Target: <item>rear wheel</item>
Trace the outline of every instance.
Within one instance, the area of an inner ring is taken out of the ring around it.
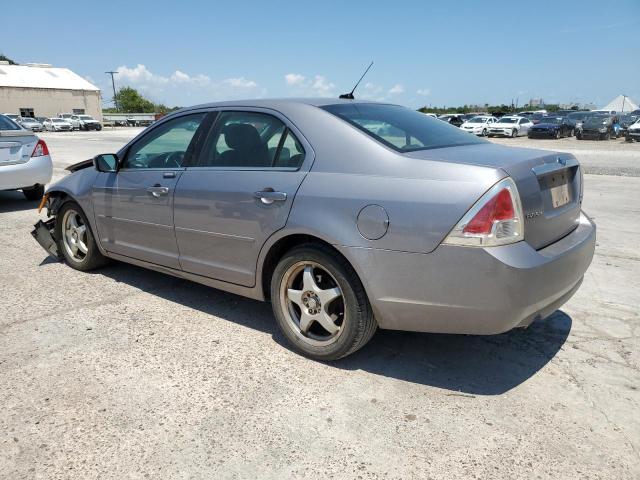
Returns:
[[[366,344],[376,331],[377,325],[364,289],[359,279],[348,262],[328,248],[321,245],[310,244],[294,248],[283,257],[277,266],[272,277],[271,288],[271,300],[276,319],[281,330],[291,345],[304,355],[317,360],[335,360],[351,354]]]
[[[44,185],[37,185],[29,188],[23,188],[22,191],[27,200],[34,201],[39,200],[43,197],[44,193]]]
[[[57,214],[57,219],[55,227],[55,236],[57,243],[58,251],[63,257],[68,265],[76,270],[87,271],[100,267],[108,263],[108,259],[101,254],[98,248],[85,215],[77,203],[73,202],[68,202],[61,207]]]

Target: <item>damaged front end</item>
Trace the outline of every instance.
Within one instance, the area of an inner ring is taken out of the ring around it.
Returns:
[[[34,230],[30,233],[44,249],[48,253],[57,259],[60,260],[57,243],[54,237],[55,221],[55,217],[45,221],[39,220],[34,226]]]
[[[46,204],[48,216],[53,215],[53,216],[45,221],[41,220],[34,225],[34,230],[31,231],[31,234],[47,253],[51,255],[58,260],[61,261],[61,257],[58,250],[57,242],[55,238],[55,225],[56,221],[55,210],[56,197],[50,199],[49,194],[45,194],[39,207],[38,212],[39,214]]]

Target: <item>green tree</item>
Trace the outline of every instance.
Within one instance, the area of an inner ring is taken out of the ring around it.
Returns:
[[[121,112],[128,113],[155,113],[156,107],[153,102],[145,98],[136,90],[130,87],[121,87],[115,97],[116,104]]]

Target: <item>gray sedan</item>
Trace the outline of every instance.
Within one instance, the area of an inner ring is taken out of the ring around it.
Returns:
[[[399,106],[350,100],[263,100],[209,104],[180,110],[155,123],[115,154],[104,154],[69,168],[73,172],[49,188],[45,197],[50,219],[37,223],[33,234],[43,247],[73,268],[84,271],[102,266],[110,259],[131,263],[259,300],[270,300],[278,324],[293,348],[314,359],[331,360],[349,355],[367,343],[377,328],[446,333],[497,334],[547,317],[575,294],[593,257],[596,227],[581,210],[583,187],[581,167],[571,154],[498,146],[417,112]]]

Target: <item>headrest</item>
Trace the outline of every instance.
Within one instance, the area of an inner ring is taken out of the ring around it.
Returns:
[[[262,142],[259,134],[257,130],[253,125],[244,123],[237,123],[227,125],[222,129],[225,137],[225,141],[228,147],[234,150],[250,151],[258,147]]]

